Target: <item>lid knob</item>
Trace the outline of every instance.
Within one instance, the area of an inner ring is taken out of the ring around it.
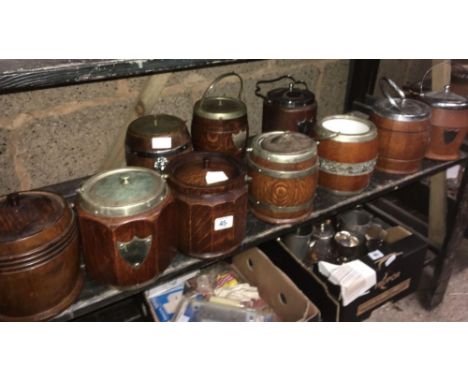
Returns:
[[[208,169],[210,165],[210,159],[208,158],[204,158],[203,163],[205,169]]]
[[[444,93],[448,94],[450,91],[450,84],[446,84],[445,86],[444,84]]]
[[[118,179],[120,179],[120,183],[123,185],[126,185],[130,183],[130,176],[128,175],[123,175]]]

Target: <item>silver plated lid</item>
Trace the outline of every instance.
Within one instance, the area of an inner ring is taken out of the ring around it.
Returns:
[[[398,103],[399,107],[395,107],[388,99],[384,98],[377,101],[374,106],[373,111],[378,115],[384,118],[400,121],[416,121],[429,119],[431,115],[431,108],[426,104],[418,100],[403,98],[405,99],[397,98],[393,99]]]
[[[194,108],[194,113],[199,116],[207,119],[220,120],[229,120],[239,118],[247,114],[247,109],[245,104],[240,100],[235,98],[222,96],[215,97],[206,97],[196,102]]]
[[[256,156],[267,160],[271,162],[284,163],[297,163],[302,162],[316,156],[317,154],[317,146],[315,141],[308,136],[301,133],[288,131],[273,131],[258,135],[253,140],[251,146],[248,151],[250,151]]]
[[[318,126],[316,127],[315,132],[317,133],[319,141],[328,140],[333,140],[333,141],[350,143],[357,142],[364,142],[372,140],[377,137],[377,128],[371,121],[350,115],[334,115],[322,119]]]
[[[165,180],[156,172],[149,169],[138,167],[126,167],[104,172],[96,175],[87,180],[78,191],[79,197],[79,205],[85,210],[95,215],[111,217],[118,217],[133,216],[148,211],[161,203],[165,198],[167,194],[167,188]]]
[[[147,115],[139,117],[130,123],[127,130],[130,131],[134,134],[146,137],[153,137],[163,135],[167,136],[168,134],[175,133],[180,131],[184,132],[186,128],[185,122],[181,119],[175,116],[166,114],[158,114],[154,115]]]
[[[450,85],[445,85],[444,90],[436,92],[430,92],[421,94],[421,98],[430,105],[434,108],[451,109],[455,110],[464,109],[468,109],[468,98],[457,94],[450,91]]]

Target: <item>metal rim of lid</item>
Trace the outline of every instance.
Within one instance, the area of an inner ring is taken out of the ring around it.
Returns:
[[[250,152],[256,156],[276,163],[299,163],[315,157],[317,154],[317,145],[313,139],[301,133],[288,131],[273,131],[261,134],[257,136],[252,140]],[[272,139],[277,136],[286,135],[286,134],[295,135],[300,135],[301,138],[310,140],[310,147],[299,151],[288,153],[277,153],[269,151],[263,147],[262,143],[268,139]]]
[[[340,114],[338,115],[334,115],[323,118],[318,125],[317,129],[323,133],[325,131],[330,134],[331,138],[325,138],[321,140],[331,140],[339,142],[347,143],[351,143],[366,142],[377,138],[377,129],[374,123],[369,120],[364,119],[350,115]],[[331,120],[349,120],[361,123],[367,126],[369,130],[367,132],[360,134],[351,134],[341,133],[334,135],[335,133],[327,129],[322,125],[326,122]]]
[[[106,217],[125,217],[132,216],[149,211],[164,201],[168,194],[168,189],[165,180],[155,171],[147,168],[139,167],[133,167],[129,166],[99,173],[90,178],[77,190],[79,197],[79,204],[82,209],[94,215]],[[156,186],[152,193],[148,192],[147,198],[133,203],[118,205],[105,205],[94,199],[89,195],[92,188],[99,182],[104,179],[121,174],[118,181],[125,182],[125,178],[121,177],[124,173],[138,173],[145,174],[155,179]]]
[[[299,89],[295,88],[291,90],[292,89],[286,88],[278,88],[269,91],[266,96],[269,102],[275,103],[280,105],[280,106],[293,109],[293,108],[302,107],[309,105],[313,105],[315,102],[315,94],[307,89]],[[288,97],[288,94],[295,91],[300,93],[305,97],[299,98]]]
[[[403,100],[402,106],[403,110],[399,110],[394,107],[386,98],[382,98],[376,102],[373,108],[373,112],[380,116],[384,118],[405,122],[416,121],[421,121],[430,119],[431,115],[431,108],[424,102],[413,99],[407,98]],[[414,106],[413,110],[414,109],[419,108],[421,112],[416,112],[416,110],[412,113],[405,114],[404,111],[405,105],[408,109],[408,104],[410,108]]]
[[[444,90],[442,91],[425,93],[421,94],[421,99],[428,103],[431,107],[436,108],[459,110],[468,109],[468,98],[450,91],[450,85],[445,85]]]
[[[184,121],[178,117],[172,115],[166,114],[149,114],[137,118],[130,123],[127,130],[133,134],[145,137],[153,137],[161,135],[167,135],[171,131],[173,127],[182,129],[186,129],[187,127]],[[162,119],[164,121],[172,121],[173,125],[168,129],[163,125],[162,125],[158,128],[154,125],[155,121],[158,121]],[[150,124],[151,129],[147,129],[146,123]],[[155,131],[159,128],[162,131]],[[154,129],[151,128],[155,127]]]
[[[237,98],[221,96],[217,96],[213,97],[206,97],[203,101],[203,107],[200,107],[201,103],[201,99],[197,101],[194,106],[194,112],[197,116],[213,120],[230,120],[239,118],[245,116],[247,113],[247,108],[244,102]],[[233,106],[237,106],[233,110],[224,112],[218,111],[211,111],[206,109],[206,105],[210,106],[212,102],[222,102],[229,103]]]

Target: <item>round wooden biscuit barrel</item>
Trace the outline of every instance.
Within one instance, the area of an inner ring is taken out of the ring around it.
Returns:
[[[51,192],[32,191],[12,194],[0,198],[0,321],[29,321],[46,320],[56,315],[73,303],[81,291],[83,280],[79,266],[79,246],[78,231],[73,211],[62,197]]]
[[[235,73],[227,73],[217,77],[207,89],[200,100],[197,101],[194,106],[191,130],[193,146],[196,151],[220,152],[238,157],[243,156],[246,147],[246,143],[249,133],[249,128],[247,116],[247,109],[245,103],[241,101],[241,97],[243,86],[241,77]],[[219,96],[208,96],[208,94],[220,80],[230,76],[234,76],[240,80],[240,89],[238,98]]]
[[[450,91],[450,86],[447,84],[442,92],[434,92],[424,93],[421,97],[422,100],[430,105],[432,109],[431,124],[431,140],[426,153],[426,158],[437,160],[454,160],[459,158],[459,151],[467,133],[468,125],[468,98],[454,93]]]
[[[355,194],[364,190],[368,185],[377,160],[378,146],[376,126],[371,122],[351,115],[334,115],[323,119],[315,130],[316,139],[319,140],[318,148],[319,164],[319,185],[327,190],[337,194],[346,195]]]
[[[384,77],[381,80],[381,86],[384,82],[388,83],[397,90],[400,96],[399,98],[391,97],[382,85],[382,90],[386,97],[377,101],[373,108],[370,120],[376,125],[378,131],[378,136],[379,148],[376,169],[384,172],[396,174],[408,174],[416,172],[420,170],[430,139],[430,122],[431,110],[429,106],[422,102],[414,99],[406,99],[403,91],[391,80]]]
[[[262,132],[277,131],[291,131],[311,135],[316,121],[317,109],[317,104],[314,93],[310,91],[304,81],[297,81],[291,76],[287,75],[275,79],[258,81],[256,85],[256,90],[255,94],[263,99],[262,128]],[[273,89],[267,92],[266,95],[261,94],[260,84],[274,83],[286,79],[290,80],[289,86]]]
[[[184,121],[175,116],[164,114],[158,114],[156,115],[148,115],[140,117],[131,122],[127,129],[125,145],[126,153],[126,161],[128,166],[136,166],[154,169],[162,173],[170,160],[176,156],[193,150],[191,139]]]
[[[238,248],[245,236],[247,213],[247,187],[244,168],[241,162],[234,157],[220,153],[194,152],[179,157],[170,163],[167,169],[168,181],[175,195],[177,212],[178,247],[181,252],[189,256],[206,259],[216,258],[232,252]]]
[[[175,208],[172,195],[163,178],[155,171],[139,167],[127,167],[100,173],[87,180],[78,191],[79,195],[77,206],[84,258],[87,273],[95,280],[108,285],[125,288],[133,287],[150,282],[169,265],[176,253]]]
[[[316,143],[309,137],[301,133],[276,131],[261,134],[253,139],[247,158],[250,181],[249,191],[250,207],[255,216],[261,220],[274,224],[298,222],[307,219],[312,211],[312,204],[317,184],[317,150]]]

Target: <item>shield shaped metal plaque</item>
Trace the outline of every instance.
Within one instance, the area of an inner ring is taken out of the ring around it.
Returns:
[[[444,142],[445,144],[449,144],[453,141],[454,141],[457,136],[459,130],[458,129],[456,130],[445,130],[443,134]]]
[[[137,267],[143,263],[147,256],[151,247],[152,241],[152,235],[144,238],[140,238],[135,235],[131,240],[127,242],[123,242],[117,241],[118,250],[123,259],[127,262],[134,267]]]

